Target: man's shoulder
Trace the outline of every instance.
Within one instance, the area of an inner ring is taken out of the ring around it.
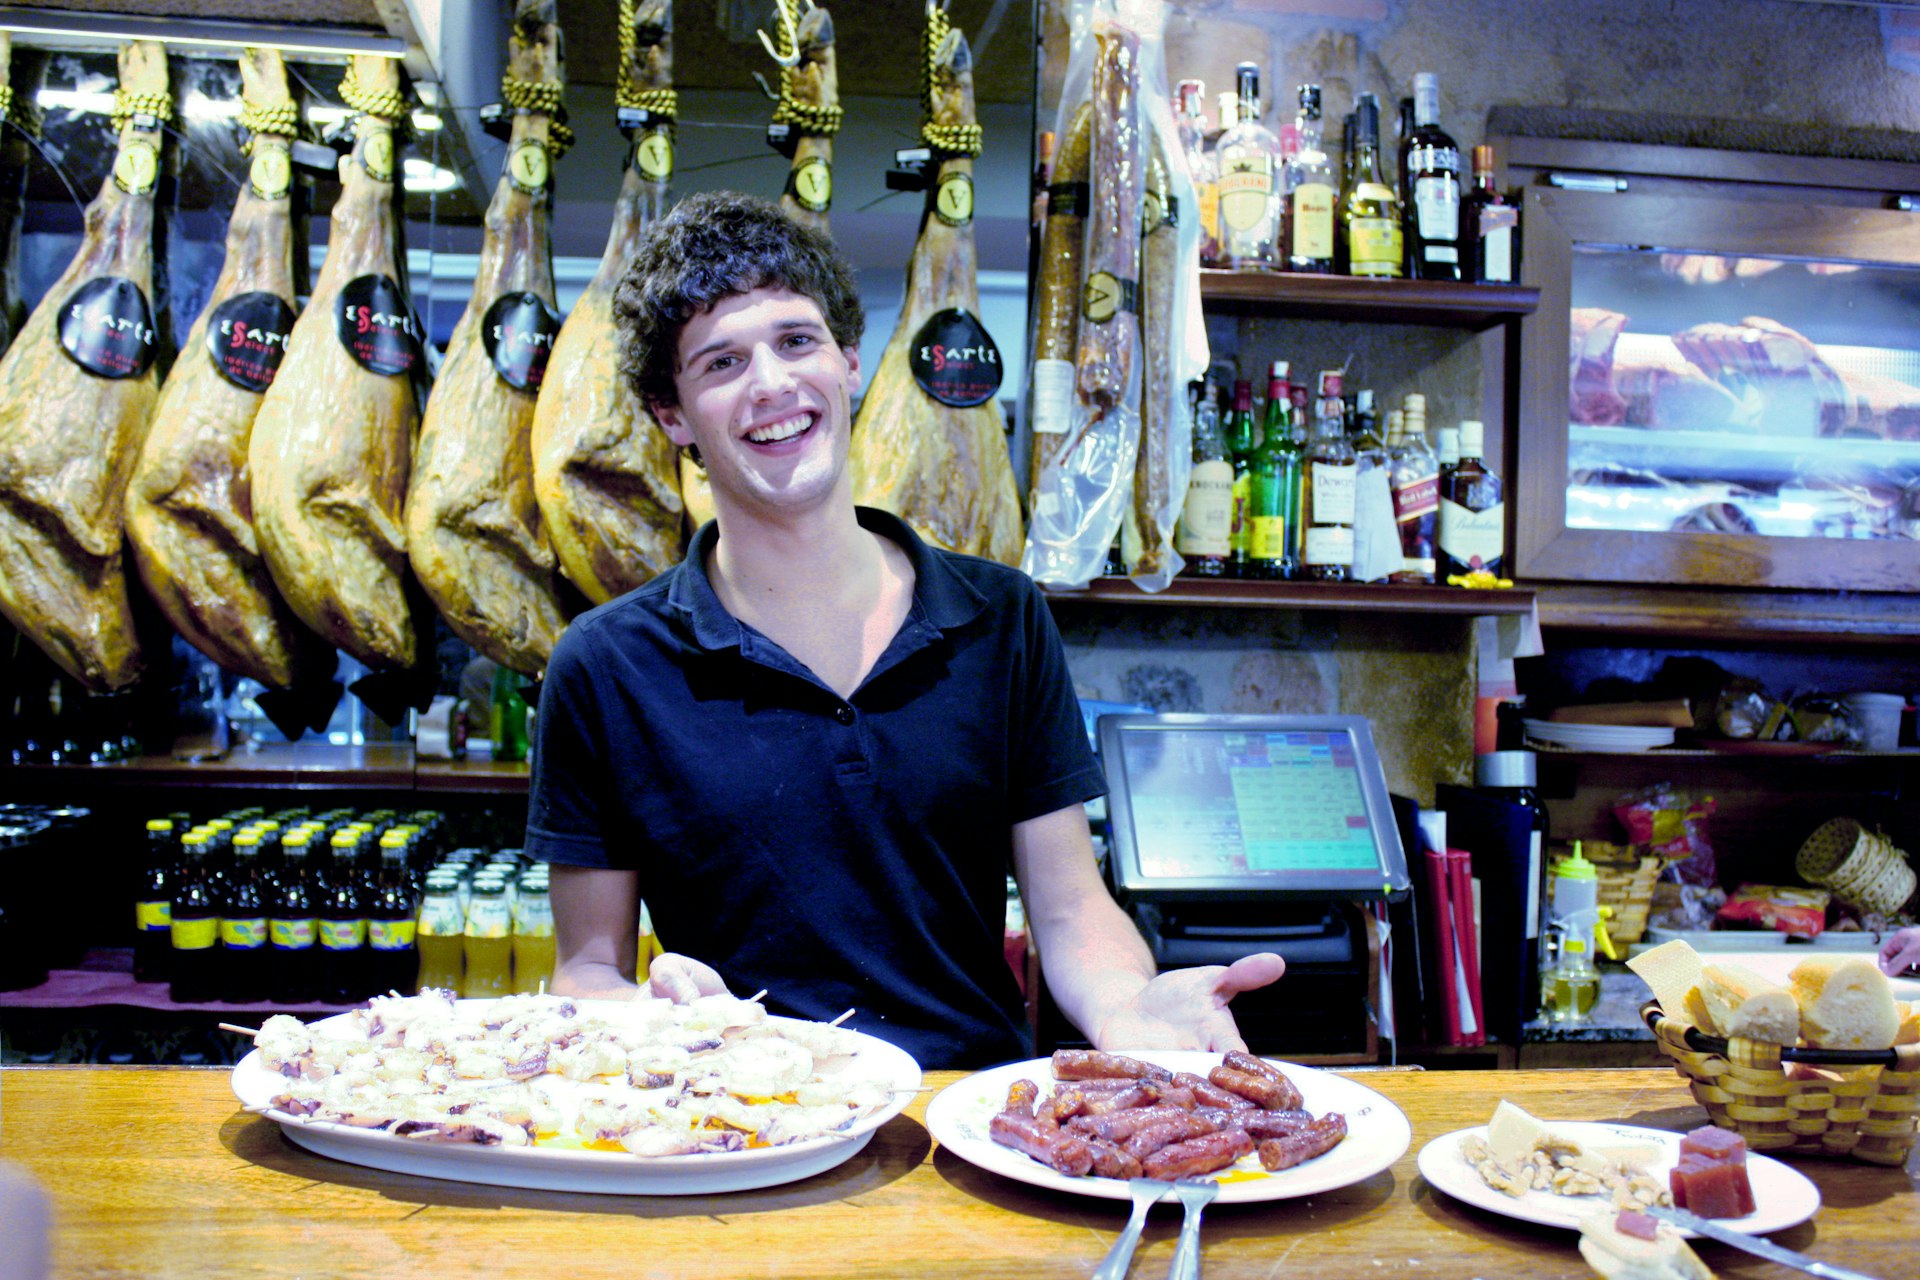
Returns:
[[[672,581],[681,568],[676,565],[641,586],[576,616],[565,628],[556,651],[556,658],[564,651],[573,654],[597,651],[607,646],[628,644],[639,635],[666,635],[674,609],[671,599]]]

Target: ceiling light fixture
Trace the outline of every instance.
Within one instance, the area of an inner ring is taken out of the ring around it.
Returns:
[[[307,56],[343,57],[369,55],[400,59],[406,54],[405,42],[387,35],[343,28],[307,27],[182,18],[165,18],[0,6],[0,30],[12,32],[24,43],[47,48],[94,49],[138,40],[224,49],[271,48]]]

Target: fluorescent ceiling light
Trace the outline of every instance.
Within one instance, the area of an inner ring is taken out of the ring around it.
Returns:
[[[360,54],[402,59],[407,51],[403,41],[387,35],[340,28],[292,26],[181,18],[165,18],[0,6],[0,30],[14,32],[25,43],[54,48],[91,48],[138,40],[216,48],[263,47],[312,56],[343,57]]]

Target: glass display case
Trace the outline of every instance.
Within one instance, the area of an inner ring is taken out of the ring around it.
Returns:
[[[1526,194],[1527,282],[1541,287],[1540,310],[1523,326],[1518,430],[1512,469],[1522,493],[1515,538],[1516,572],[1528,578],[1757,587],[1920,591],[1920,215],[1894,210],[1798,202],[1596,193],[1535,187]]]

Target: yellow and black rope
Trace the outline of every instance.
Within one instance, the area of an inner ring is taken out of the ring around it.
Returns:
[[[778,0],[780,21],[776,22],[776,53],[781,65],[779,96],[770,120],[772,125],[788,125],[796,134],[829,137],[840,131],[844,110],[837,104],[828,106],[802,102],[795,96],[799,72],[798,51],[791,40],[800,18],[799,0]]]
[[[922,139],[932,149],[945,154],[978,157],[983,149],[983,131],[978,124],[950,125],[936,123],[935,68],[939,49],[950,28],[949,16],[936,0],[928,0],[927,22],[923,44],[923,114]]]
[[[398,89],[378,89],[361,84],[350,67],[339,86],[340,97],[349,107],[358,112],[379,117],[397,130],[409,120],[410,112],[406,97]]]
[[[616,85],[616,107],[625,110],[640,110],[669,121],[678,117],[677,94],[672,88],[653,88],[640,85],[633,78],[632,69],[636,45],[637,0],[619,0],[620,62]]]
[[[240,147],[243,155],[251,155],[255,138],[264,133],[293,139],[299,135],[300,123],[300,109],[290,100],[274,104],[257,106],[250,104],[243,107],[238,122],[248,135]]]
[[[172,95],[168,92],[136,92],[122,89],[116,91],[111,117],[114,130],[118,134],[134,117],[144,115],[165,123],[172,119],[174,108]]]
[[[574,133],[564,120],[564,86],[557,82],[520,80],[509,75],[503,77],[501,87],[503,103],[517,111],[544,114],[550,118],[547,147],[556,159],[572,146],[575,140]]]

